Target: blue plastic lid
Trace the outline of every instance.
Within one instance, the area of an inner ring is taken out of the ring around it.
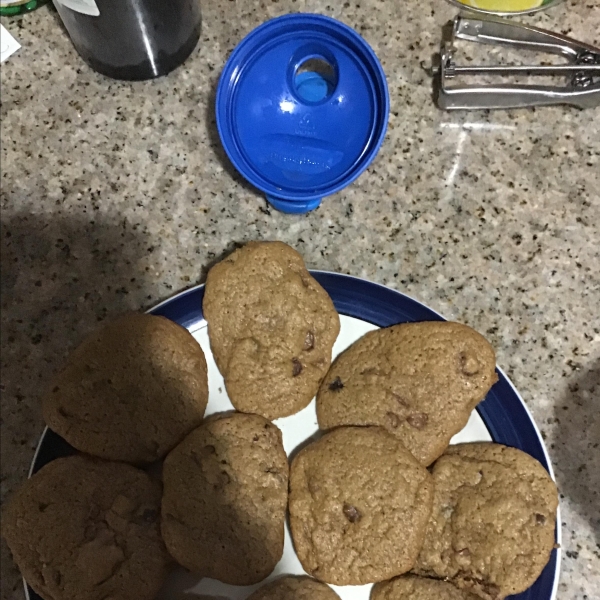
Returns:
[[[234,165],[249,182],[264,192],[274,207],[285,212],[302,213],[317,208],[323,197],[341,190],[357,178],[374,158],[385,136],[389,111],[389,96],[384,72],[374,52],[359,34],[339,21],[321,15],[300,13],[288,15],[268,21],[251,32],[235,49],[225,66],[219,82],[216,104],[217,125],[224,148]]]

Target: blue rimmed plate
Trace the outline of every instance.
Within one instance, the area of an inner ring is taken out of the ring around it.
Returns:
[[[314,270],[313,275],[328,292],[341,316],[341,330],[333,351],[334,357],[369,330],[402,322],[433,320],[445,320],[438,313],[404,294],[380,285],[350,276]],[[524,402],[506,375],[498,368],[498,381],[472,414],[468,424],[452,441],[494,441],[521,449],[536,458],[553,475],[551,464],[540,434]],[[189,329],[202,346],[207,358],[209,379],[209,400],[206,415],[233,408],[226,394],[222,378],[214,362],[208,341],[207,328],[202,312],[203,286],[198,286],[179,294],[152,309],[150,313],[166,317]],[[243,600],[260,585],[248,587],[234,587],[206,578],[199,581],[181,571],[177,571],[170,578],[157,600],[166,600],[182,592],[211,595],[230,600]],[[285,449],[288,453],[318,430],[314,400],[307,408],[295,415],[275,421],[282,431]],[[558,582],[560,563],[560,548],[553,551],[549,562],[536,582],[529,590],[511,598],[521,600],[555,600]],[[46,429],[42,435],[32,463],[30,475],[52,460],[74,453],[73,448],[52,431]],[[289,532],[286,528],[284,554],[270,578],[286,573],[304,573],[293,549]],[[371,586],[333,586],[342,600],[368,600]],[[42,600],[26,585],[26,595],[31,600]],[[557,518],[556,541],[560,546],[560,514]]]

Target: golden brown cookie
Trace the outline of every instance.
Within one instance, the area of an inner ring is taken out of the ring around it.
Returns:
[[[210,577],[232,585],[251,585],[261,581],[270,574],[282,555],[288,490],[288,465],[280,430],[261,416],[234,413],[207,419],[204,424],[187,436],[165,459],[163,470],[164,491],[162,505],[162,533],[169,552],[184,567],[204,577]]]
[[[411,569],[420,549],[431,510],[433,491],[431,476],[402,445],[397,438],[378,427],[342,427],[326,434],[300,451],[291,464],[289,506],[291,530],[296,552],[305,571],[324,582],[339,585],[359,585],[388,579]]]
[[[404,575],[390,581],[379,583],[374,586],[369,600],[479,600],[479,597],[467,591],[462,590],[447,582],[410,575]]]
[[[328,586],[309,577],[297,576],[285,576],[264,586],[252,594],[247,600],[339,600],[339,596]]]
[[[451,438],[465,426],[473,409],[485,396],[497,378],[495,371],[495,354],[489,343],[479,333],[464,325],[448,322],[422,322],[402,324],[369,332],[337,357],[320,387],[317,397],[317,413],[319,425],[323,430],[343,425],[378,425],[384,427],[404,444],[423,465],[427,466],[443,453]]]
[[[497,600],[524,591],[534,583],[547,563],[554,545],[554,536],[558,499],[556,487],[547,472],[537,460],[520,450],[493,443],[471,443],[451,446],[434,465],[433,476],[435,484],[434,507],[423,546],[415,566],[415,573],[447,579],[459,587],[472,592],[487,600]]]
[[[201,423],[208,400],[207,366],[202,349],[187,330],[166,318],[131,312],[90,334],[70,355],[65,366],[56,376],[43,402],[43,413],[46,423],[78,450],[107,459],[143,464],[160,459],[190,431]]]
[[[161,489],[146,473],[123,463],[106,462],[82,456],[55,459],[23,484],[11,498],[3,513],[2,526],[3,534],[24,577],[32,588],[42,597],[51,600],[153,600],[164,580],[171,560],[167,553],[160,535],[160,509]]]
[[[229,397],[235,408],[243,412],[259,414],[269,419],[288,416],[306,407],[314,396],[330,365],[332,348],[339,332],[339,317],[328,294],[307,271],[301,256],[289,246],[280,242],[252,242],[235,251],[208,272],[203,305],[213,355],[224,380]]]

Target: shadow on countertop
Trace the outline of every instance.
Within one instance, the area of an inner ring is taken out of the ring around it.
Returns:
[[[60,366],[68,352],[101,321],[130,309],[136,310],[151,302],[147,297],[148,289],[152,290],[150,240],[127,224],[115,222],[88,213],[69,217],[18,212],[11,214],[9,204],[5,203],[1,217],[0,232],[1,282],[1,324],[0,347],[2,378],[0,455],[1,459],[1,500],[5,499],[25,477],[43,426],[41,415],[40,400],[52,375]],[[20,598],[21,579],[3,541],[2,551],[1,598]]]
[[[557,477],[560,491],[576,505],[575,510],[589,522],[596,539],[596,543],[600,545],[600,513],[598,509],[600,505],[600,358],[596,358],[587,370],[582,366],[578,376],[571,381],[567,388],[562,405],[555,408],[555,417],[558,421],[558,431],[553,452],[558,462]]]
[[[95,216],[90,220],[89,213],[76,217],[22,213],[10,214],[4,209],[0,229],[1,249],[1,352],[2,362],[2,496],[13,488],[24,475],[42,425],[39,401],[52,375],[72,348],[101,321],[128,310],[136,310],[150,302],[146,295],[152,287],[149,252],[150,240],[127,224],[111,222]]]
[[[141,262],[151,251],[150,242],[126,223],[113,223],[102,219],[72,218],[17,213],[13,215],[2,215],[1,225],[2,349],[8,353],[3,357],[11,362],[17,353],[23,357],[34,351],[48,363],[62,358],[73,344],[107,316],[140,307],[150,272]],[[36,372],[45,368],[41,365],[28,365]],[[8,372],[11,381],[15,374]]]

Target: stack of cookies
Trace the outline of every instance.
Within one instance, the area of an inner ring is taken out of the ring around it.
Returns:
[[[3,533],[26,580],[46,600],[153,600],[174,561],[196,574],[238,586],[257,585],[273,572],[283,553],[285,521],[288,515],[295,550],[308,577],[285,576],[259,588],[247,600],[334,600],[339,597],[328,584],[341,586],[374,583],[371,600],[498,600],[526,589],[538,578],[553,549],[558,493],[547,472],[535,459],[518,450],[491,443],[448,445],[496,380],[494,351],[482,336],[462,324],[439,322],[401,324],[366,334],[331,363],[332,349],[341,324],[330,297],[307,270],[300,255],[284,243],[247,243],[209,271],[203,303],[212,351],[235,411],[203,419],[208,397],[207,368],[201,348],[186,330],[158,316],[128,315],[91,335],[75,350],[51,386],[43,406],[45,421],[81,454],[55,461],[40,470],[14,495],[3,514]],[[272,421],[299,412],[315,397],[320,435],[296,453],[289,467],[281,432]],[[162,481],[155,481],[143,468],[162,460]]]

